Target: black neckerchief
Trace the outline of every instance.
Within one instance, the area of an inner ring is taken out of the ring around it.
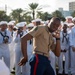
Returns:
[[[23,34],[23,30],[20,34],[20,37],[22,37],[24,33]]]
[[[31,45],[33,41],[31,40],[33,39],[29,40],[29,44]]]
[[[12,30],[11,35],[13,38],[13,32]]]
[[[4,34],[0,31],[1,36],[3,37],[3,42],[5,38],[8,38],[9,40],[9,35],[8,37],[5,29]]]
[[[65,38],[67,43],[68,43],[68,41],[67,34],[68,36],[67,31],[64,36],[64,32],[62,32],[63,37],[62,39],[62,43],[63,43]]]

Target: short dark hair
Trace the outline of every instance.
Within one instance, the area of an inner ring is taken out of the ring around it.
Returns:
[[[37,20],[36,25],[40,25],[41,23],[42,22],[38,21]]]
[[[48,17],[48,20],[51,20],[52,17]]]
[[[52,17],[56,20],[60,21],[62,20],[58,17]]]

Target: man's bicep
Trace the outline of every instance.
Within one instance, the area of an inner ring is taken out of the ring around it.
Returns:
[[[24,35],[21,39],[22,40],[29,40],[33,38],[33,36],[28,33],[29,34]]]

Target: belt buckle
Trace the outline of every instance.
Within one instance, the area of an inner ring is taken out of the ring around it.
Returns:
[[[44,56],[46,56],[45,53],[37,53]]]

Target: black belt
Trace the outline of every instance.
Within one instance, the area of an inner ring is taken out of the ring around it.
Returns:
[[[65,50],[61,50],[61,52],[66,52],[68,50],[63,49]]]

